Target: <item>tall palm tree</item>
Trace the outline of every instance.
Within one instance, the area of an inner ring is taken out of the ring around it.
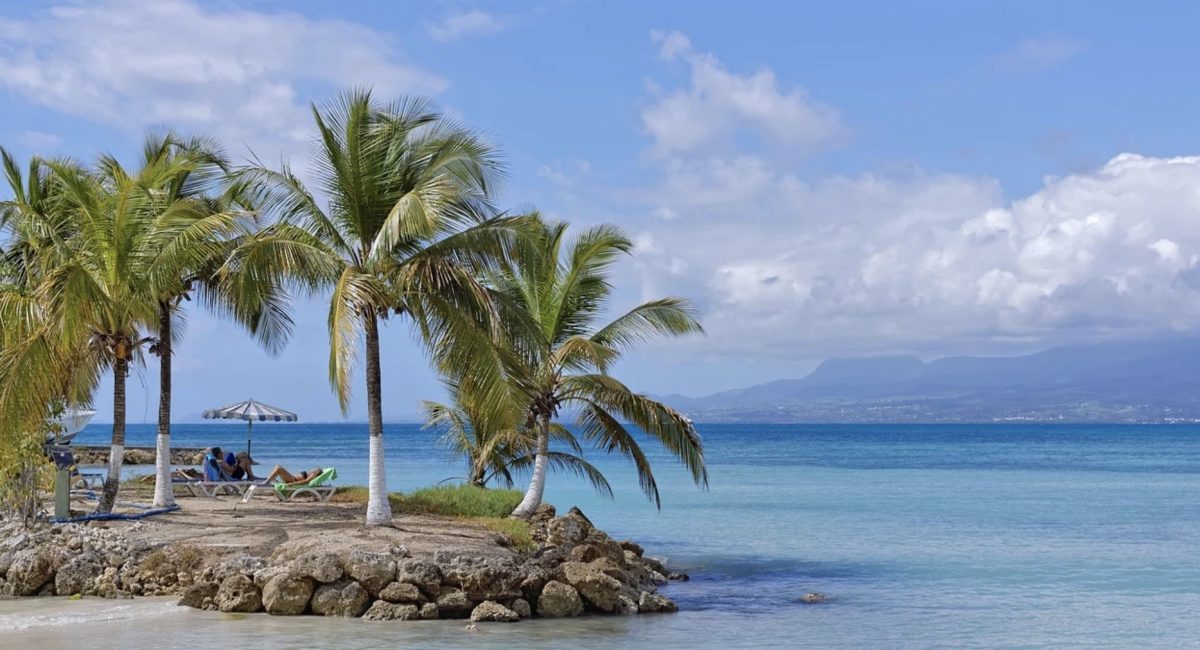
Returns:
[[[170,165],[178,172],[152,193],[157,217],[154,226],[155,259],[151,269],[157,312],[156,336],[150,351],[159,358],[160,390],[156,443],[156,474],[154,505],[162,507],[174,503],[171,481],[170,438],[172,387],[172,350],[178,336],[174,322],[182,317],[181,304],[197,292],[205,305],[245,326],[270,353],[278,352],[290,332],[292,323],[279,279],[274,278],[270,255],[257,255],[251,264],[229,263],[239,256],[239,246],[264,243],[254,229],[254,214],[245,208],[240,186],[226,182],[229,165],[217,143],[198,137],[183,139],[170,132],[148,136],[143,147],[141,166]]]
[[[308,235],[292,249],[292,265],[304,265],[331,289],[328,323],[330,335],[329,377],[344,414],[349,411],[351,378],[360,343],[364,345],[366,390],[370,451],[366,524],[382,526],[391,522],[384,469],[379,323],[390,315],[411,317],[428,336],[445,329],[438,322],[455,316],[454,304],[485,295],[475,280],[475,270],[499,256],[513,224],[511,218],[489,217],[489,198],[501,174],[496,152],[476,134],[437,113],[427,100],[413,98],[385,104],[374,101],[368,90],[352,90],[313,113],[319,136],[315,144],[313,177],[328,202],[323,206],[287,167],[278,172],[259,166],[243,171],[242,180],[255,189],[255,204],[279,217],[274,232],[297,227]]]
[[[632,345],[655,336],[676,336],[702,331],[688,304],[680,298],[664,298],[643,303],[604,325],[599,320],[612,289],[607,276],[615,259],[631,250],[633,244],[615,226],[603,225],[587,229],[571,242],[566,242],[566,224],[544,222],[538,232],[521,238],[503,269],[491,277],[504,330],[487,364],[481,356],[477,366],[498,365],[508,387],[522,396],[527,427],[535,437],[533,473],[524,498],[512,515],[528,518],[542,502],[547,473],[554,457],[550,445],[554,426],[564,407],[576,414],[575,424],[581,439],[605,451],[629,456],[636,468],[642,490],[660,507],[661,500],[652,469],[636,437],[623,423],[631,423],[675,455],[689,470],[697,484],[708,484],[701,439],[689,419],[669,407],[630,389],[607,372],[611,365]]]

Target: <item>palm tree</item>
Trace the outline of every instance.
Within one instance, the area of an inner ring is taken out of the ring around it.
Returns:
[[[490,277],[503,330],[490,357],[478,357],[478,374],[502,375],[510,391],[521,395],[526,427],[534,436],[533,473],[524,498],[512,515],[529,518],[541,503],[548,469],[555,457],[549,446],[563,407],[576,413],[575,424],[581,439],[607,452],[624,454],[634,462],[642,490],[661,508],[660,494],[649,463],[635,435],[623,424],[627,421],[660,443],[686,466],[697,484],[708,484],[701,439],[689,419],[664,404],[633,391],[607,373],[610,366],[631,345],[659,335],[676,336],[702,331],[685,300],[668,297],[643,303],[604,325],[597,324],[611,290],[607,272],[618,256],[629,252],[633,245],[615,226],[603,225],[590,228],[568,244],[565,223],[543,223],[538,232],[520,238],[502,271]],[[486,365],[498,366],[495,372],[486,371]],[[493,397],[506,392],[492,391]]]
[[[226,183],[229,165],[216,142],[201,138],[181,139],[171,132],[146,137],[141,164],[146,168],[157,165],[170,165],[178,172],[153,192],[154,208],[158,214],[155,224],[155,260],[151,270],[156,299],[157,329],[151,352],[159,357],[160,391],[156,445],[156,474],[154,505],[161,507],[174,503],[171,481],[170,438],[172,387],[172,349],[177,337],[173,322],[181,317],[181,304],[196,292],[211,310],[231,317],[249,330],[270,353],[278,353],[292,326],[279,280],[274,277],[271,255],[257,255],[250,264],[238,263],[241,245],[263,245],[263,238],[252,229],[254,215],[245,208],[240,185]]]
[[[533,465],[537,440],[524,425],[526,408],[519,398],[490,402],[474,394],[466,377],[446,382],[451,401],[450,405],[425,401],[426,427],[442,432],[440,443],[467,461],[467,484],[485,488],[491,479],[499,479],[507,487],[514,486],[512,471]],[[572,433],[558,423],[551,423],[551,438],[567,446],[574,452],[549,451],[549,463],[553,470],[572,473],[589,480],[600,494],[612,497],[611,487],[601,472],[580,456],[582,449]]]
[[[316,185],[328,199],[324,208],[287,166],[276,172],[260,165],[242,172],[242,180],[255,189],[255,203],[279,218],[275,232],[297,227],[306,233],[292,249],[290,266],[304,266],[331,291],[328,321],[330,336],[329,377],[344,414],[349,411],[351,379],[360,343],[364,343],[367,407],[370,448],[366,524],[383,526],[391,522],[384,470],[379,324],[390,315],[411,317],[428,337],[446,331],[445,320],[456,318],[453,306],[485,295],[475,280],[475,271],[500,255],[514,220],[500,217],[488,218],[488,199],[501,173],[496,154],[479,136],[437,113],[425,99],[409,99],[387,104],[376,103],[366,89],[344,93],[323,109],[312,108],[319,135],[314,151]]]

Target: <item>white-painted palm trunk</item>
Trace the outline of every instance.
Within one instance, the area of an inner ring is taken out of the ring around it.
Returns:
[[[371,525],[388,525],[392,519],[392,514],[386,484],[384,450],[382,436],[370,436],[369,451],[368,486],[369,491],[366,518],[366,524]]]
[[[154,507],[168,507],[175,504],[172,482],[172,470],[170,446],[170,435],[156,435],[156,477],[153,503]]]
[[[548,470],[548,423],[539,421],[538,426],[538,433],[537,448],[533,472],[528,489],[522,501],[512,513],[512,517],[523,518],[530,518],[542,502]]]

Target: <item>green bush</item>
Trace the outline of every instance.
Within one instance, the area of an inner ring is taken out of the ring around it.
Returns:
[[[492,489],[463,484],[454,486],[442,486],[420,489],[410,493],[393,495],[393,510],[402,513],[420,513],[453,516],[507,518],[520,502],[524,494],[516,490]]]

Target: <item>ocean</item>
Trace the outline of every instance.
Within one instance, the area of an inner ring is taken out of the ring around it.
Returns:
[[[572,476],[551,476],[546,497],[562,510],[576,504],[599,526],[620,538],[632,538],[693,578],[665,589],[682,607],[678,615],[534,621],[467,629],[463,622],[390,623],[222,614],[181,609],[164,600],[0,600],[0,647],[38,644],[42,648],[89,646],[122,648],[266,646],[357,648],[391,647],[652,648],[997,648],[1200,647],[1200,426],[1008,425],[701,425],[710,475],[708,490],[700,489],[662,452],[647,445],[664,498],[661,512],[639,492],[631,469],[622,459],[592,455],[614,485],[615,499],[606,499]],[[365,424],[258,424],[254,430],[254,457],[267,468],[336,465],[343,484],[366,484],[367,440]],[[405,423],[385,426],[389,489],[407,490],[463,475],[462,466],[436,445],[436,434]],[[245,448],[245,427],[234,424],[176,425],[176,445]],[[132,425],[127,445],[153,445],[153,425]],[[78,443],[102,444],[109,431],[95,424],[79,435]],[[827,594],[829,601],[811,606],[796,600],[808,590]]]

